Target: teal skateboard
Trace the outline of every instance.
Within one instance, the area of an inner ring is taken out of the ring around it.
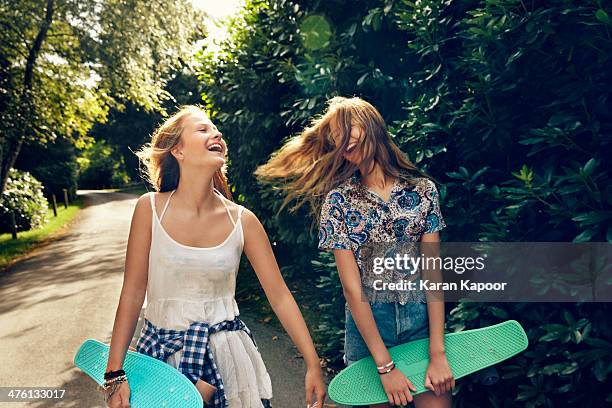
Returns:
[[[193,383],[179,371],[167,363],[141,353],[128,350],[123,365],[131,391],[130,404],[131,408],[171,407],[202,408],[203,402],[201,395]],[[75,365],[94,380],[99,385],[103,384],[109,349],[108,345],[93,339],[88,339],[80,347],[74,359]]]
[[[507,359],[525,350],[529,344],[526,333],[517,321],[510,320],[492,326],[445,335],[445,348],[447,358],[455,379],[463,377]],[[349,405],[366,405],[387,402],[388,399],[381,384],[373,358],[369,356],[352,364],[340,372],[331,382],[328,389],[328,396],[337,403]],[[413,395],[428,391],[424,386],[425,376],[429,361],[429,338],[413,341],[390,348],[389,352],[396,365],[411,381],[417,390]]]

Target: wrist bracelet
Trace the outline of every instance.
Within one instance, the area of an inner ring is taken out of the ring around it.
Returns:
[[[104,381],[104,385],[106,386],[116,382],[121,382],[127,380],[127,376],[125,375],[120,375],[120,376],[110,379]]]
[[[379,370],[383,370],[389,367],[394,364],[394,362],[392,359],[390,362],[382,366],[378,366],[377,369]]]
[[[123,375],[125,375],[125,371],[122,369],[118,369],[120,370],[110,371],[106,372],[104,375],[104,379],[107,380]]]
[[[382,375],[387,374],[394,370],[396,366],[395,366],[394,362],[391,367],[388,368],[384,371],[383,372],[379,371],[378,372],[379,375]]]

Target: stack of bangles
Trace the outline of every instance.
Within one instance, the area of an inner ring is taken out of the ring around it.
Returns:
[[[390,362],[382,366],[378,366],[377,368],[380,375],[388,374],[389,373],[395,369],[395,364],[393,360],[390,361]]]
[[[116,392],[120,384],[127,381],[127,377],[124,370],[120,369],[115,371],[109,371],[104,374],[104,383],[101,388],[104,394],[104,401],[107,403],[115,392]]]

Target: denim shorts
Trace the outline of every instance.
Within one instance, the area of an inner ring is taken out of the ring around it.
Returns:
[[[384,344],[388,348],[414,340],[428,337],[429,331],[427,304],[418,302],[410,302],[404,305],[397,303],[370,302],[373,316]],[[370,355],[369,350],[358,329],[347,304],[345,304],[346,327],[344,349],[344,363],[349,365]]]

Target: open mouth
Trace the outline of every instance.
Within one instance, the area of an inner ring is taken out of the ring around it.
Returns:
[[[210,151],[222,153],[223,151],[223,149],[221,145],[222,144],[216,143],[212,145],[207,149]]]
[[[354,143],[349,144],[346,149],[346,152],[349,153],[353,151],[357,146],[359,144],[358,142],[354,142]]]

